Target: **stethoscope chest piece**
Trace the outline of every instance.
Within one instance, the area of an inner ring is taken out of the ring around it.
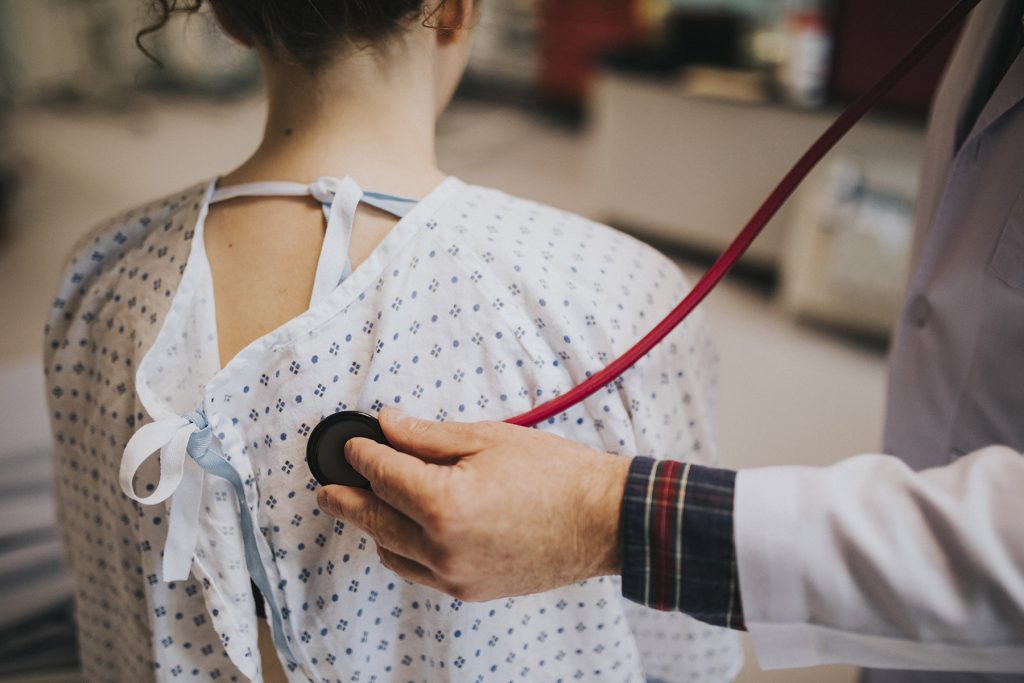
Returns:
[[[309,468],[315,479],[322,485],[334,484],[369,489],[369,481],[351,467],[344,455],[344,446],[352,438],[367,438],[382,444],[389,445],[377,419],[365,413],[354,411],[343,411],[324,418],[315,428],[308,439],[306,460]]]

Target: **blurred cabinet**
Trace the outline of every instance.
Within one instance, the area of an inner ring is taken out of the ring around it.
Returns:
[[[839,112],[835,110],[800,110],[772,104],[746,104],[684,96],[672,82],[609,72],[601,73],[593,96],[589,137],[588,179],[598,217],[662,243],[714,255],[723,250],[795,161]],[[923,126],[917,122],[870,116],[858,124],[809,178],[797,197],[786,203],[742,260],[748,266],[779,271],[787,308],[796,314],[868,331],[884,333],[902,287],[906,247],[896,225],[895,201],[905,216],[912,211],[923,144]],[[827,202],[834,198],[834,183],[829,182],[830,164],[838,158],[859,174],[867,203],[857,205],[869,213],[841,225]],[[886,227],[870,234],[863,231],[872,214]],[[871,286],[879,263],[891,278]],[[857,278],[861,272],[874,275]]]
[[[914,199],[917,193],[919,176],[915,159],[869,160],[839,153],[800,188],[793,198],[793,205],[780,260],[781,285],[779,296],[784,309],[797,318],[843,328],[874,337],[887,337],[898,315],[908,274],[911,247],[913,239]]]

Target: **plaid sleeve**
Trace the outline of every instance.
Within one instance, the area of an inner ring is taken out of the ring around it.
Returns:
[[[674,461],[638,457],[632,461],[623,501],[621,522],[622,586],[625,598],[656,609],[682,612],[713,625],[744,629],[733,534],[733,509],[735,472]]]

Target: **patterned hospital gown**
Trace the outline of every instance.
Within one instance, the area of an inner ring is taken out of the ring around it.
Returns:
[[[320,513],[303,455],[308,435],[322,417],[347,408],[373,413],[390,404],[423,418],[467,421],[509,418],[565,391],[623,351],[669,310],[688,287],[679,271],[660,254],[628,236],[569,214],[449,177],[397,224],[375,251],[323,301],[251,344],[220,369],[210,271],[203,246],[203,223],[216,181],[204,183],[102,223],[76,246],[63,274],[45,333],[45,363],[56,452],[55,473],[60,529],[75,582],[81,654],[87,681],[261,680],[254,602],[244,560],[237,500],[228,481],[207,475],[202,483],[199,530],[188,580],[165,582],[160,565],[168,526],[168,504],[145,506],[127,498],[118,485],[118,469],[127,442],[142,425],[203,408],[224,455],[244,483],[246,503],[262,535],[260,560],[273,586],[294,661],[285,663],[290,681],[401,682],[473,681],[724,681],[733,679],[742,660],[736,635],[683,617],[646,610],[623,600],[617,578],[594,579],[548,593],[484,603],[466,603],[403,580],[380,565],[373,543],[358,529]],[[716,355],[700,315],[687,322],[638,365],[589,400],[539,427],[606,451],[715,462]],[[160,474],[155,455],[135,478],[137,491],[152,490]]]

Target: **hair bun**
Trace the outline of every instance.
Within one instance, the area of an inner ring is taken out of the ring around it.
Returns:
[[[208,0],[221,23],[230,34],[248,44],[262,47],[279,59],[315,71],[335,58],[339,49],[349,45],[362,47],[380,45],[409,26],[419,16],[424,16],[424,0]],[[143,52],[159,63],[142,43],[142,38],[163,28],[175,12],[194,13],[201,9],[204,0],[151,0],[155,20],[136,34],[136,43]],[[447,0],[440,0],[431,15],[441,8]]]

